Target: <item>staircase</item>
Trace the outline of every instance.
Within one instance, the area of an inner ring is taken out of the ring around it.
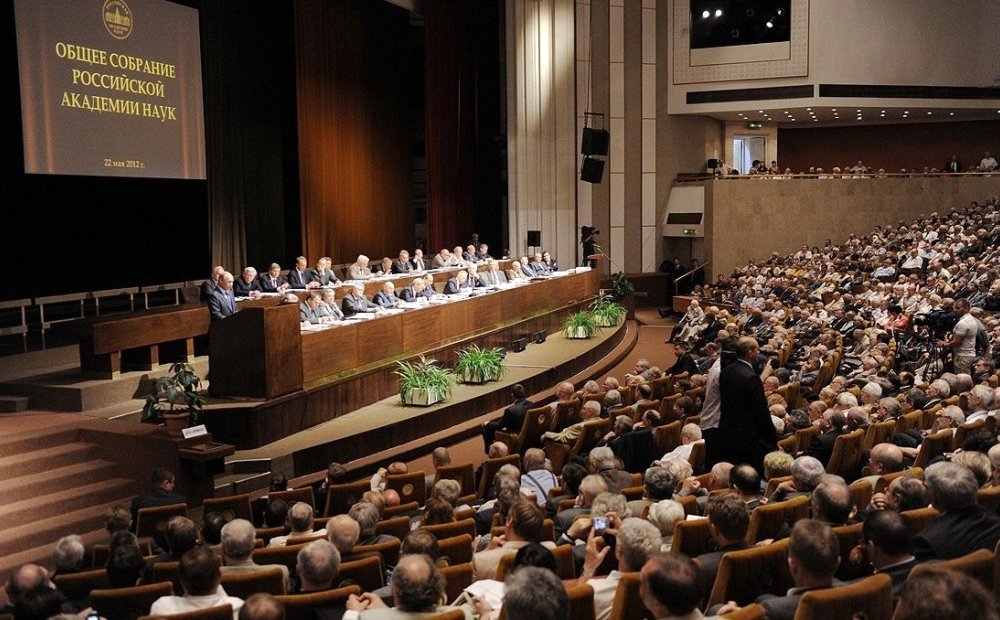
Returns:
[[[105,513],[109,507],[119,503],[128,504],[135,493],[136,484],[133,480],[117,477],[115,464],[99,458],[97,445],[79,441],[77,431],[71,428],[16,434],[0,439],[0,559],[0,575],[6,575],[11,568],[27,562],[38,563],[51,568],[51,550],[59,537],[69,534],[80,534],[85,545],[102,541],[107,536],[103,529]]]

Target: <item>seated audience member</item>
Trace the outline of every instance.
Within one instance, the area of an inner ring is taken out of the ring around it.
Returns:
[[[166,468],[158,467],[151,474],[151,494],[134,498],[131,504],[132,523],[135,523],[138,512],[141,508],[161,506],[180,503],[187,503],[184,496],[174,493],[175,487],[175,475]]]
[[[106,572],[111,588],[133,587],[140,583],[145,562],[138,544],[134,543],[119,545],[111,551],[106,566]]]
[[[285,610],[283,605],[270,594],[266,593],[256,593],[251,595],[245,600],[238,616],[239,620],[285,620]]]
[[[810,510],[813,518],[833,527],[837,527],[847,524],[853,508],[853,502],[848,485],[838,476],[826,475],[816,487],[811,495],[811,505]]]
[[[323,308],[333,321],[344,320],[344,315],[336,299],[336,289],[328,288],[323,290],[322,295],[321,308]]]
[[[22,593],[13,607],[13,617],[17,620],[46,620],[50,618],[63,618],[62,611],[68,611],[66,607],[72,607],[72,603],[67,602],[62,593],[50,587],[40,586]],[[66,614],[71,618],[79,617],[73,614]]]
[[[418,277],[413,280],[410,284],[399,291],[398,295],[403,302],[415,302],[425,298],[424,293],[426,285],[424,278]]]
[[[601,410],[601,404],[595,401],[586,401],[580,409],[580,421],[567,427],[560,431],[548,431],[542,434],[543,443],[548,442],[562,443],[570,445],[574,444],[582,432],[586,421],[599,418]]]
[[[816,458],[809,456],[801,456],[793,460],[790,471],[793,480],[780,483],[769,499],[770,502],[778,502],[797,497],[810,494],[825,473],[825,467]]]
[[[685,520],[686,514],[683,505],[676,501],[669,499],[665,499],[653,504],[649,507],[647,519],[658,529],[661,535],[661,544],[660,551],[667,552],[671,550],[673,533],[678,522]]]
[[[55,570],[53,576],[80,572],[82,568],[86,550],[79,535],[73,534],[59,538],[54,547],[52,553],[53,566]]]
[[[169,616],[228,604],[232,606],[234,620],[238,617],[239,611],[243,604],[243,600],[235,597],[228,596],[221,586],[221,572],[217,562],[217,558],[210,548],[202,546],[193,548],[181,557],[179,563],[179,578],[184,590],[184,596],[169,595],[161,597],[154,602],[150,610],[150,615]]]
[[[486,549],[473,554],[473,580],[486,579],[495,579],[500,560],[505,554],[534,542],[540,542],[544,518],[541,510],[537,504],[520,495],[510,506],[505,524],[505,531],[503,536],[491,538]]]
[[[289,288],[296,289],[317,288],[320,284],[311,282],[311,272],[307,266],[307,259],[300,255],[296,260],[294,267],[288,271],[288,280]]]
[[[379,263],[375,265],[372,269],[373,274],[381,276],[388,275],[392,273],[392,267],[393,259],[387,257],[383,257]]]
[[[447,281],[442,292],[446,295],[454,295],[472,290],[473,286],[471,282],[469,282],[469,273],[463,270],[457,272],[454,276]]]
[[[261,274],[258,279],[259,280],[262,292],[271,293],[283,293],[289,286],[287,278],[281,274],[281,269],[280,265],[276,263],[272,263],[267,274]]]
[[[341,556],[333,544],[325,540],[317,540],[309,543],[299,550],[297,557],[296,572],[299,582],[299,593],[303,594],[328,590],[336,587],[336,580],[339,574],[339,568],[342,561]]]
[[[400,556],[400,561],[392,574],[391,583],[395,614],[384,613],[385,604],[375,593],[365,593],[360,596],[352,594],[346,604],[348,611],[343,615],[344,620],[364,619],[368,617],[377,618],[397,618],[422,617],[418,614],[444,613],[456,608],[440,605],[444,592],[444,579],[431,558],[422,554],[409,554]],[[378,613],[367,613],[371,610]]]
[[[442,269],[453,265],[452,261],[451,252],[446,248],[442,248],[432,259],[431,264],[433,269]]]
[[[546,568],[525,566],[517,568],[506,582],[506,591],[503,608],[506,617],[512,620],[526,619],[539,620],[563,620],[569,618],[569,602],[565,587],[553,571]]]
[[[372,278],[372,272],[369,266],[370,259],[364,255],[359,255],[355,263],[351,264],[348,268],[347,273],[347,280],[364,280]]]
[[[781,451],[774,451],[765,455],[764,462],[764,480],[765,482],[773,478],[783,477],[791,474],[791,468],[795,459],[792,455]]]
[[[674,468],[666,467],[654,464],[645,470],[643,477],[643,495],[641,499],[629,501],[628,506],[631,512],[636,515],[641,515],[652,505],[660,501],[672,499],[677,488],[681,482],[676,478]]]
[[[414,271],[418,272],[422,272],[428,269],[428,263],[424,260],[422,248],[416,248],[414,251],[413,256],[410,260],[410,263]]]
[[[377,552],[370,552],[354,553],[354,549],[360,539],[361,532],[359,523],[349,516],[343,514],[331,517],[327,523],[327,540],[336,547],[342,562],[347,562],[377,555]]]
[[[409,252],[404,249],[399,251],[398,258],[392,261],[391,270],[392,274],[403,274],[418,270],[410,262]]]
[[[949,462],[939,462],[927,467],[924,477],[931,504],[943,513],[914,538],[912,549],[918,561],[950,559],[960,557],[979,549],[995,549],[1000,536],[1000,518],[990,511],[977,504],[978,485],[972,472],[963,466]]]
[[[553,518],[558,511],[558,506],[560,501],[568,499],[575,499],[579,494],[579,488],[582,481],[588,474],[586,467],[580,463],[571,461],[564,466],[561,474],[562,484],[562,494],[549,498],[545,505],[545,514],[547,518]]]
[[[751,466],[747,464],[741,464],[733,467],[730,473],[729,480],[731,488],[735,490],[737,495],[746,505],[748,510],[751,511],[763,503],[764,500],[761,485],[761,478],[758,472]]]
[[[900,591],[911,571],[917,562],[911,551],[911,537],[905,521],[897,511],[885,510],[872,515],[864,522],[862,534],[863,548],[876,573],[888,574],[892,580],[893,600],[898,600]]]
[[[511,396],[514,402],[504,409],[503,416],[498,420],[492,420],[485,423],[483,429],[484,446],[488,449],[494,441],[497,430],[516,433],[521,431],[525,413],[535,405],[527,397],[525,387],[520,384],[514,384],[511,388]]]
[[[436,497],[429,497],[426,502],[421,514],[419,522],[421,526],[436,525],[440,525],[455,522],[455,509],[453,505],[444,499]]]
[[[287,522],[289,506],[285,500],[279,498],[269,500],[264,513],[264,526],[269,528],[273,527],[286,526]]]
[[[706,509],[711,537],[716,546],[716,550],[699,555],[697,559],[701,574],[707,587],[714,583],[722,557],[727,552],[745,549],[751,547],[746,538],[749,522],[749,513],[746,503],[734,494],[719,494],[709,497]]]
[[[383,308],[396,308],[402,300],[395,295],[395,284],[391,281],[386,281],[383,285],[382,290],[375,294],[372,301],[377,305]]]
[[[542,507],[547,500],[549,490],[559,485],[554,474],[546,468],[546,459],[544,451],[538,448],[529,448],[525,453],[523,460],[523,468],[520,483],[522,492],[533,494],[537,503]]]
[[[364,294],[364,284],[355,284],[350,292],[342,301],[342,310],[345,317],[349,317],[358,314],[376,312],[379,308],[378,306],[367,299]]]
[[[935,620],[941,618],[947,618],[953,620],[996,620],[998,616],[995,610],[995,596],[976,579],[959,571],[948,570],[925,573],[907,580],[901,590],[898,604],[893,615],[893,620]]]
[[[835,442],[838,437],[848,432],[846,427],[847,423],[846,413],[834,409],[828,409],[823,415],[820,422],[821,433],[813,439],[802,455],[814,457],[825,467],[828,463],[832,454]]]
[[[291,532],[285,536],[277,536],[271,539],[268,546],[273,547],[287,546],[297,544],[313,538],[326,536],[326,529],[314,530],[314,512],[312,506],[305,502],[296,502],[288,510],[287,524]]]
[[[247,297],[258,298],[263,291],[261,284],[257,277],[257,272],[255,268],[248,266],[244,268],[240,278],[234,281],[233,291],[235,296],[240,297]]]
[[[616,459],[613,451],[608,447],[594,447],[588,454],[591,470],[595,474],[604,478],[607,483],[608,490],[614,493],[619,493],[625,488],[632,486],[632,475],[616,467]]]
[[[246,573],[280,567],[287,587],[289,580],[289,571],[286,565],[257,565],[251,556],[255,545],[255,528],[250,522],[244,519],[234,519],[222,527],[221,538],[221,548],[223,560],[222,573]]]
[[[322,295],[318,292],[310,292],[301,303],[299,308],[300,312],[300,322],[304,324],[314,324],[329,323],[333,321],[333,318],[323,303]]]
[[[221,544],[221,531],[225,521],[222,513],[215,511],[211,511],[203,514],[201,529],[201,542],[213,546]]]
[[[152,583],[154,567],[155,563],[179,561],[184,554],[195,547],[198,542],[198,529],[194,522],[185,517],[175,516],[167,521],[164,535],[167,547],[165,551],[146,560],[143,572],[143,584]]]
[[[309,275],[309,284],[316,287],[326,287],[338,285],[340,282],[331,269],[332,261],[331,257],[321,257],[317,262],[316,268],[311,271]]]
[[[681,444],[671,451],[663,455],[660,460],[661,462],[673,459],[685,460],[689,459],[695,443],[704,443],[700,427],[696,424],[689,423],[684,425],[681,431]]]
[[[645,607],[650,610],[655,618],[698,618],[700,614],[699,607],[704,596],[705,584],[696,564],[687,556],[677,553],[660,552],[652,556],[641,568],[640,597]]]
[[[788,557],[788,565],[795,585],[783,596],[764,594],[756,600],[764,607],[766,616],[770,620],[792,620],[800,599],[805,592],[837,586],[841,583],[833,577],[840,560],[840,545],[836,535],[828,525],[809,519],[801,519],[794,526],[789,540]],[[719,610],[719,615],[724,615],[738,607],[734,603],[728,603]]]
[[[613,552],[617,568],[603,577],[594,577],[608,552],[603,545],[599,549],[599,543],[603,543],[603,538],[592,531],[588,539],[582,571],[578,583],[590,585],[594,591],[594,607],[596,620],[605,620],[611,615],[611,609],[622,573],[638,572],[654,553],[659,551],[661,540],[659,530],[649,522],[639,518],[630,517],[621,521],[617,529],[616,542]]]
[[[357,544],[361,546],[375,545],[380,544],[399,541],[397,537],[387,534],[381,534],[377,533],[377,527],[380,517],[379,509],[373,504],[366,501],[356,502],[349,510],[348,516],[357,522],[359,527],[359,539]]]

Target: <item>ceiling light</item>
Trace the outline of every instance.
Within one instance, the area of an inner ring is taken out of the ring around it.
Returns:
[[[836,108],[832,108],[831,111],[833,112],[837,112],[837,109]]]
[[[717,9],[714,14],[717,18],[722,16],[723,12],[721,9]]]
[[[928,110],[927,115],[932,115],[932,113],[933,112],[929,111]]]
[[[707,10],[706,10],[702,12],[702,18],[706,18],[706,19],[710,16],[710,12]]]
[[[768,29],[773,28],[773,21],[770,20],[765,24]]]
[[[807,107],[806,109],[807,111],[811,111],[811,107]]]
[[[954,116],[955,114],[954,112],[950,112],[949,115],[950,116]]]

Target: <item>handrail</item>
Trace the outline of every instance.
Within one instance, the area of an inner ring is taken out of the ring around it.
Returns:
[[[839,172],[825,171],[821,173],[800,172],[796,173],[756,174],[723,174],[701,173],[683,173],[676,176],[674,181],[680,183],[701,182],[711,180],[742,181],[777,180],[855,180],[897,178],[969,177],[987,177],[1000,176],[1000,170],[991,172],[971,171],[956,173],[939,171],[935,172],[916,171],[903,173],[897,172],[892,173],[886,172],[863,173]]]
[[[680,281],[686,278],[691,276],[695,273],[700,270],[704,270],[705,266],[709,263],[710,255],[705,258],[704,262],[684,273],[674,279],[675,290],[674,295],[679,295],[679,285]]]

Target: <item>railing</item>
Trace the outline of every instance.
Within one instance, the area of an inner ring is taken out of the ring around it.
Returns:
[[[710,256],[705,259],[703,263],[693,268],[677,277],[673,280],[675,288],[674,295],[678,295],[680,283],[685,279],[691,277],[700,270],[703,271],[706,265],[709,264]]]
[[[1000,176],[1000,170],[990,172],[972,172],[952,173],[940,171],[934,172],[917,171],[902,173],[875,172],[871,173],[831,172],[764,174],[723,174],[701,173],[682,173],[677,175],[674,182],[683,183],[702,182],[712,180],[739,181],[784,180],[832,179],[853,180],[896,178],[969,177],[987,177]]]

